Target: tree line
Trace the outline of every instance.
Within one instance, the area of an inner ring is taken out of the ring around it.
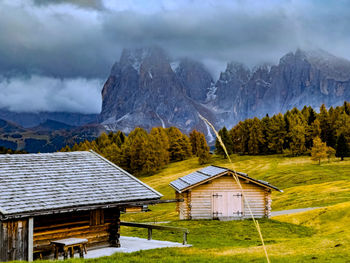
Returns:
[[[149,132],[141,128],[136,128],[126,136],[123,132],[119,131],[115,133],[111,132],[108,134],[104,133],[91,142],[87,140],[71,147],[67,146],[60,150],[64,152],[69,151],[85,151],[91,149],[100,154],[106,158],[134,175],[146,175],[154,173],[169,163],[184,160],[192,156],[197,156],[200,164],[209,162],[210,158],[209,149],[204,134],[194,130],[188,136],[175,127],[166,128],[156,127]]]
[[[349,147],[350,137],[350,103],[344,102],[343,106],[331,107],[328,110],[323,104],[318,113],[311,107],[304,106],[301,111],[296,108],[290,110],[283,114],[279,113],[271,117],[268,115],[260,119],[256,117],[252,119],[248,119],[241,121],[229,131],[224,127],[218,131],[227,149],[229,154],[233,153],[254,155],[267,154],[279,154],[283,153],[292,156],[302,155],[311,152],[315,138],[320,138],[321,142],[325,143],[327,147],[330,147],[336,150],[336,156],[343,158],[350,155]],[[224,156],[224,152],[218,140],[215,141],[216,153]]]
[[[27,153],[26,151],[22,150],[14,150],[1,146],[0,147],[0,154],[23,154]]]

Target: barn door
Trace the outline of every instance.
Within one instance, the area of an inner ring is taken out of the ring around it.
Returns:
[[[214,192],[213,195],[213,207],[212,205],[213,217],[215,219],[225,216],[224,213],[226,212],[224,208],[225,208],[225,202],[226,196],[224,192]]]
[[[214,192],[213,195],[213,218],[215,219],[223,217],[239,217],[243,216],[242,203],[242,194],[238,192]]]
[[[238,192],[230,192],[228,198],[228,216],[231,217],[239,217],[243,216],[243,212],[242,205],[243,207],[242,197],[242,193]]]

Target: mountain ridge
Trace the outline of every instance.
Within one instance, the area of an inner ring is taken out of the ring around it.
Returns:
[[[102,123],[107,129],[128,131],[138,126],[148,129],[154,126],[167,126],[175,125],[186,133],[195,128],[205,133],[208,139],[213,137],[211,133],[198,115],[206,116],[218,129],[224,126],[231,127],[241,120],[254,117],[261,117],[267,114],[273,115],[296,107],[300,108],[307,105],[317,108],[323,103],[327,106],[341,105],[345,100],[350,100],[350,61],[332,55],[322,50],[305,51],[298,49],[283,56],[276,65],[262,64],[251,69],[238,62],[228,62],[226,68],[215,82],[209,71],[201,62],[187,58],[172,60],[163,49],[158,47],[134,50],[124,50],[119,61],[114,65],[102,92],[103,103],[101,114]]]

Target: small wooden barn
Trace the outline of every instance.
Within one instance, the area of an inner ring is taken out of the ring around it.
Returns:
[[[224,219],[228,220],[250,218],[251,216],[248,209],[247,202],[243,201],[242,191],[233,176],[235,172],[229,169],[223,167],[213,166],[209,166],[205,168],[182,177],[170,183],[175,190],[176,199],[184,199],[184,202],[177,202],[177,209],[181,219]],[[249,177],[247,174],[236,172],[238,178],[243,189],[243,193],[249,203],[255,218],[270,217],[271,207],[271,190],[282,191],[267,182]]]
[[[33,261],[33,254],[39,253],[45,258],[52,258],[53,254],[52,241],[68,238],[78,238],[87,240],[87,249],[104,246],[120,246],[119,240],[120,234],[120,212],[130,208],[140,207],[158,202],[162,195],[117,166],[94,152],[74,152],[35,154],[0,155],[0,261],[24,260]]]

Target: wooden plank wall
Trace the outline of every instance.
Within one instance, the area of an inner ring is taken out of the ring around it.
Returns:
[[[177,202],[177,209],[179,213],[180,219],[181,220],[190,219],[190,192],[188,191],[186,192],[181,194],[176,192],[175,195],[177,199],[184,199],[184,201],[182,202]]]
[[[213,218],[212,209],[212,199],[215,191],[220,191],[235,192],[240,193],[240,189],[233,177],[229,175],[225,175],[192,189],[187,199],[192,199],[188,205],[187,209],[191,209],[188,218],[183,219],[209,219]],[[245,195],[251,207],[253,214],[256,218],[261,218],[269,215],[269,211],[265,210],[271,207],[270,195],[270,191],[265,189],[265,188],[244,180],[241,180],[241,184],[244,190]],[[251,218],[246,202],[244,204],[243,218]],[[181,218],[181,208],[180,210],[180,220]],[[185,207],[182,211],[186,211]]]
[[[27,260],[28,256],[28,224],[27,220],[10,220],[8,221],[4,221],[0,222],[0,261],[26,260]]]
[[[88,247],[96,247],[107,246],[117,238],[113,236],[119,234],[118,225],[119,211],[116,209],[105,209],[107,210],[84,211],[77,212],[42,216],[34,218],[34,251],[45,250],[44,256],[50,256],[52,253],[52,248],[50,244],[51,241],[66,238],[88,238]]]

